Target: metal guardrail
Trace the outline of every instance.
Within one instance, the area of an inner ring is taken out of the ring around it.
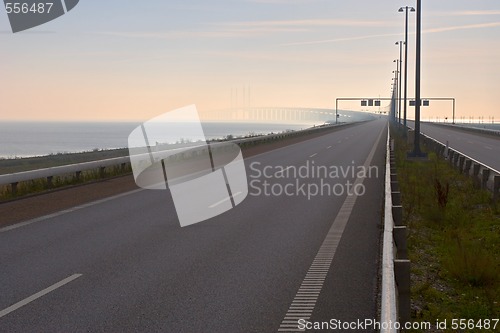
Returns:
[[[460,172],[473,178],[477,186],[491,192],[493,196],[493,200],[496,201],[500,198],[500,171],[481,162],[463,153],[456,149],[449,148],[449,145],[439,141],[423,133],[420,133],[422,143],[426,144],[429,148],[435,151],[438,155],[443,157],[449,161],[451,165],[455,167]],[[414,133],[414,129],[408,126],[407,129]],[[445,127],[450,125],[441,125]],[[481,128],[476,130],[481,131]]]
[[[493,168],[455,149],[449,148],[448,144],[445,144],[425,134],[421,133],[422,141],[425,144],[431,149],[435,151],[438,155],[442,156],[450,162],[450,164],[460,172],[473,178],[477,186],[491,192],[495,201],[500,198],[500,171]]]
[[[444,126],[458,129],[466,131],[474,132],[484,134],[498,136],[500,136],[500,131],[491,129],[481,128],[469,126],[463,126],[455,124],[431,123],[434,125],[443,126]]]
[[[407,256],[407,242],[406,244],[407,231],[406,226],[402,226],[402,216],[401,195],[397,181],[397,176],[395,167],[394,144],[390,137],[390,129],[388,129],[385,185],[385,200],[382,263],[381,308],[380,323],[382,323],[380,332],[387,333],[399,332],[398,326],[410,321],[410,262]]]
[[[120,165],[123,167],[130,163],[130,156],[121,157],[61,166],[47,168],[23,172],[0,175],[0,186],[10,185],[13,193],[17,192],[17,187],[19,183],[33,180],[46,178],[50,188],[53,177],[64,175],[74,174],[77,179],[80,177],[81,173],[85,171],[98,169],[103,173],[106,168]],[[268,142],[296,136],[300,136],[329,129],[353,124],[354,123],[345,123],[343,124],[334,124],[330,125],[313,127],[305,130],[289,132],[233,140],[229,141],[243,147],[244,146],[261,142]]]
[[[16,193],[18,184],[22,182],[38,179],[46,178],[49,186],[51,186],[53,177],[68,174],[74,173],[77,180],[83,171],[98,169],[103,173],[106,167],[121,165],[124,167],[127,163],[131,163],[127,155],[126,157],[122,157],[74,164],[41,169],[16,173],[0,175],[0,186],[10,184],[13,193]]]
[[[385,203],[382,264],[381,314],[380,322],[384,324],[393,323],[398,323],[402,326],[410,320],[410,262],[407,255],[407,228],[403,225],[402,216],[401,195],[397,178],[393,143],[390,138],[390,130],[388,134],[387,145],[385,190]],[[422,142],[439,155],[445,158],[462,173],[473,177],[477,185],[492,192],[494,200],[498,200],[500,196],[500,172],[466,155],[431,137],[421,133]],[[399,332],[396,325],[387,325],[379,331],[385,333]]]

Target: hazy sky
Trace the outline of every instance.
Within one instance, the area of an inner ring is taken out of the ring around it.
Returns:
[[[393,61],[400,55],[395,42],[404,38],[404,14],[398,12],[399,6],[416,6],[416,1],[264,0],[141,0],[81,0],[79,5],[69,13],[51,22],[25,32],[12,35],[5,11],[0,8],[0,120],[144,120],[172,109],[195,103],[199,110],[226,108],[231,106],[231,92],[237,89],[241,106],[243,86],[251,90],[251,102],[253,106],[334,107],[336,97],[390,96]],[[457,117],[479,116],[500,118],[500,0],[423,0],[423,48],[422,97],[455,97],[457,101]],[[414,94],[415,13],[410,15],[409,72],[409,96]],[[423,109],[423,117],[451,115],[451,104],[436,103],[433,108]]]

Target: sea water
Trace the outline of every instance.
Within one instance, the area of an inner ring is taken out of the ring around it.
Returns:
[[[41,156],[53,154],[79,152],[107,149],[127,148],[128,136],[133,129],[141,123],[127,122],[5,122],[0,122],[0,158],[8,158]],[[278,133],[290,130],[300,130],[313,126],[313,124],[252,123],[237,122],[229,123],[207,122],[202,124],[206,138],[211,139],[225,138],[229,135],[236,137],[261,134]]]

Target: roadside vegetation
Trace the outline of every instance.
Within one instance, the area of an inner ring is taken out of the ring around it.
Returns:
[[[11,185],[0,185],[0,202],[10,200],[32,194],[37,194],[67,186],[72,186],[127,174],[131,172],[130,166],[123,167],[119,166],[106,168],[104,171],[98,170],[90,170],[81,172],[78,176],[74,174],[55,176],[50,180],[43,178],[19,183],[14,192]],[[6,174],[33,170],[93,161],[125,156],[128,154],[128,149],[102,150],[96,150],[78,153],[61,153],[44,156],[25,158],[0,159],[0,174]]]
[[[412,317],[414,321],[433,322],[447,320],[449,328],[452,319],[474,319],[476,323],[480,320],[499,318],[500,312],[500,204],[492,201],[490,193],[477,188],[472,180],[452,168],[447,161],[430,151],[428,161],[422,162],[408,161],[405,154],[412,149],[401,135],[393,131],[392,135],[395,140],[397,171],[402,194],[404,223],[408,226],[408,250],[411,263],[411,279]],[[479,327],[466,332],[481,331]]]
[[[50,179],[42,178],[18,183],[15,190],[9,185],[0,186],[0,202],[7,201],[28,195],[32,195],[54,190],[65,187],[72,186],[94,182],[130,174],[132,171],[129,163],[123,166],[118,165],[112,167],[108,167],[103,170],[92,170],[82,171],[78,176],[74,173],[65,175],[55,176]]]

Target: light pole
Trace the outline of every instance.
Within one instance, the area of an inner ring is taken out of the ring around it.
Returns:
[[[404,126],[405,132],[406,134],[407,122],[407,90],[408,68],[408,15],[408,11],[413,12],[415,12],[415,8],[407,6],[399,8],[399,12],[403,12],[404,11],[406,12],[405,21],[405,59],[404,82]]]
[[[420,149],[420,126],[421,96],[421,23],[422,11],[421,0],[417,0],[416,19],[416,66],[415,89],[415,119],[414,142],[414,150],[409,155],[410,157],[417,158],[422,158],[426,157],[426,154],[422,153]]]
[[[397,85],[398,79],[398,71],[396,70],[391,72],[394,73],[394,77],[392,78],[393,84],[392,97],[394,113],[394,122],[397,122],[398,120],[398,114],[399,112],[397,103],[397,99],[398,83]]]
[[[399,118],[399,123],[401,123],[401,104],[397,101],[398,97],[398,94],[400,97],[400,84],[398,84],[400,81],[400,75],[401,73],[399,69],[401,67],[399,59],[395,59],[397,60],[392,61],[396,63],[396,70],[392,72],[395,73],[395,83],[394,81],[395,89],[395,97],[396,107],[397,113],[395,119],[397,122]]]
[[[400,49],[399,64],[399,79],[398,81],[399,85],[398,94],[399,120],[399,124],[401,124],[401,90],[402,78],[401,80],[402,74],[402,61],[403,63],[402,56],[402,47],[404,43],[403,41],[400,41],[395,43],[395,45],[399,45]]]

